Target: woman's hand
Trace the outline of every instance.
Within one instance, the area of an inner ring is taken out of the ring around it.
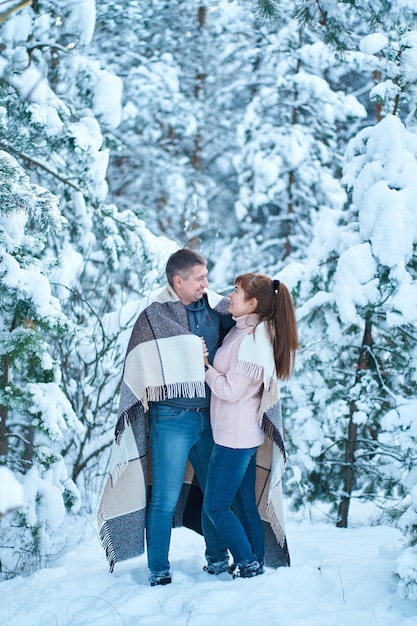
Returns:
[[[202,347],[203,349],[204,365],[207,366],[209,365],[208,358],[209,353],[204,339],[205,338],[201,337]]]

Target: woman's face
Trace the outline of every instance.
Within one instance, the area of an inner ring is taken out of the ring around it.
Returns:
[[[249,314],[255,312],[257,304],[257,300],[253,298],[249,300],[246,300],[246,295],[242,288],[236,285],[234,291],[229,294],[230,303],[229,305],[228,312],[232,314],[234,317],[238,317]]]

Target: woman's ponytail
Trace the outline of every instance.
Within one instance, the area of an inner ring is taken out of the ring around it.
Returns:
[[[248,273],[237,277],[235,283],[241,287],[245,293],[246,301],[256,297],[257,307],[255,311],[266,324],[273,348],[277,377],[282,380],[288,379],[293,372],[296,352],[299,346],[296,318],[293,301],[289,291],[285,284],[276,279],[272,279],[262,274]]]
[[[283,380],[289,378],[293,372],[296,352],[299,347],[298,333],[295,312],[293,302],[289,291],[285,284],[280,282],[274,298],[273,316],[266,321],[270,336],[273,345],[277,377]]]

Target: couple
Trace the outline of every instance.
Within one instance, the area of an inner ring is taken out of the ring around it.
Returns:
[[[119,412],[110,464],[110,473],[102,498],[98,515],[101,540],[112,570],[116,561],[144,553],[143,533],[145,526],[150,585],[170,584],[169,547],[173,523],[198,529],[200,520],[194,517],[198,493],[188,460],[205,495],[200,518],[206,545],[206,572],[216,575],[228,571],[236,576],[251,577],[263,573],[263,564],[290,565],[282,519],[280,482],[285,462],[279,399],[278,379],[287,379],[291,373],[298,342],[293,304],[286,286],[261,274],[245,274],[236,279],[235,289],[226,299],[208,290],[206,259],[194,251],[182,249],[170,256],[166,268],[168,285],[138,317],[128,345],[123,375]],[[148,469],[151,476],[151,497],[147,505]],[[147,431],[152,467],[147,467]],[[229,551],[234,561],[229,565]]]

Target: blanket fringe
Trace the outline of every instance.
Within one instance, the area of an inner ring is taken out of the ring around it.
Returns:
[[[284,529],[280,523],[273,506],[270,500],[267,503],[265,511],[268,520],[270,524],[276,538],[278,542],[283,549],[286,544],[286,537]]]
[[[286,458],[286,453],[284,443],[280,432],[269,418],[264,414],[262,421],[261,426],[266,435],[277,445],[282,455],[282,459],[283,465],[285,468]]]
[[[278,459],[276,460],[273,472],[271,475],[271,485],[270,489],[275,488],[281,481],[283,476],[286,469],[286,459],[280,454]]]
[[[245,361],[239,361],[236,371],[239,373],[255,379],[256,378],[260,378],[263,373],[264,369],[262,365]]]
[[[109,472],[109,474],[111,478],[112,487],[114,487],[116,483],[122,475],[127,468],[129,463],[128,460],[126,460],[115,465]]]
[[[146,402],[155,402],[182,397],[192,398],[197,397],[205,398],[205,385],[204,381],[193,381],[189,382],[179,382],[161,386],[149,387],[145,388],[145,398]]]
[[[272,378],[268,382],[267,384],[264,384],[264,388],[262,394],[261,402],[259,410],[259,420],[261,421],[263,414],[273,407],[274,405],[278,403],[280,398],[279,389],[276,379]]]
[[[124,431],[125,431],[126,427],[130,422],[129,412],[126,410],[119,415],[115,428],[114,435],[114,440],[117,445],[120,445]]]
[[[121,413],[118,419],[115,429],[113,446],[117,446],[120,450],[121,458],[118,462],[113,464],[109,471],[109,473],[113,487],[124,472],[128,468],[129,456],[124,436],[126,429],[130,426],[132,421],[131,416],[133,413],[133,406],[129,409]]]
[[[105,521],[99,530],[100,540],[105,552],[106,557],[109,563],[109,570],[111,574],[113,572],[116,561],[116,555],[110,532],[107,521]],[[102,522],[101,518],[98,522]]]

